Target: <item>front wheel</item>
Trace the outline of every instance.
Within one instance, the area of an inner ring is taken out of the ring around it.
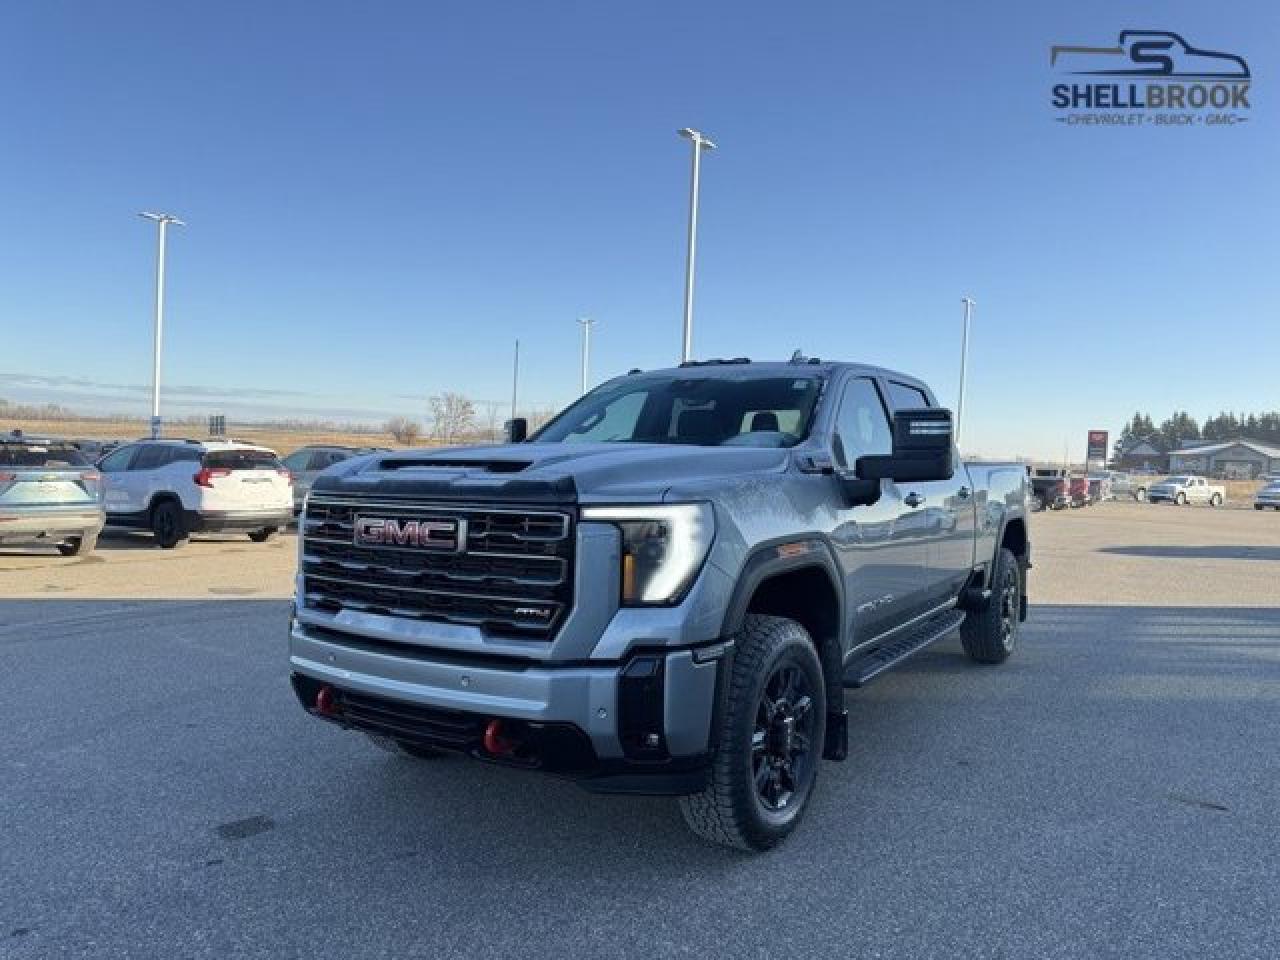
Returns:
[[[1209,504],[1210,506],[1215,508],[1221,506],[1223,499],[1221,495],[1215,493],[1210,497]]]
[[[999,548],[992,583],[992,596],[984,607],[969,613],[960,628],[962,646],[971,659],[983,664],[996,664],[1004,662],[1015,648],[1020,626],[1023,587],[1021,570],[1016,557],[1008,548]]]
[[[251,541],[258,543],[264,542],[277,532],[277,528],[273,527],[269,527],[259,530],[251,531],[248,535]]]
[[[712,763],[708,784],[702,792],[679,799],[685,822],[695,834],[713,843],[758,852],[777,846],[793,830],[808,805],[824,746],[826,703],[822,669],[810,635],[798,622],[779,617],[750,615],[736,636],[728,694],[719,732],[719,746]]]

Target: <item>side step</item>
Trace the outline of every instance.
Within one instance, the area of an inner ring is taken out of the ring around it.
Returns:
[[[913,630],[880,646],[858,655],[846,665],[844,675],[844,687],[860,688],[880,674],[928,646],[948,635],[962,624],[966,615],[963,611],[951,610],[930,619]]]

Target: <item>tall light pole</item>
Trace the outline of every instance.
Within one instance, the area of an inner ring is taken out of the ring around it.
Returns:
[[[153,351],[152,406],[150,426],[152,438],[159,438],[161,429],[160,402],[159,398],[165,282],[165,264],[167,229],[170,224],[181,226],[185,225],[183,221],[167,213],[141,212],[139,216],[157,222],[158,234]]]
[[[967,358],[972,308],[976,304],[973,299],[966,296],[961,299],[964,306],[964,311],[959,389],[956,416],[956,443],[957,447],[961,446],[967,369]]]
[[[517,338],[515,342],[513,365],[513,377],[511,407],[511,420],[516,419],[517,400],[519,369],[519,351],[520,343]]]
[[[595,321],[587,317],[581,317],[578,321],[582,328],[581,359],[581,374],[580,395],[585,395],[588,389],[589,373],[590,331]]]
[[[691,359],[693,306],[697,224],[700,178],[700,161],[702,151],[716,149],[716,144],[700,132],[691,128],[681,128],[677,134],[690,140],[692,147],[692,161],[685,286],[682,347],[681,361],[686,362]]]

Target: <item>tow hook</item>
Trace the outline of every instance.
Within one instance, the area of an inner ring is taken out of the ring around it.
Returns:
[[[518,746],[518,742],[502,737],[502,723],[500,719],[495,718],[490,720],[486,726],[483,737],[483,747],[489,754],[500,757],[508,757],[512,755]]]

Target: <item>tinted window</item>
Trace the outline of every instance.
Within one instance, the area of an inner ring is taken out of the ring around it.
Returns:
[[[266,450],[244,449],[232,449],[205,452],[202,461],[204,467],[237,470],[268,469],[280,469],[284,467],[274,453]]]
[[[79,450],[67,444],[7,443],[0,445],[0,466],[25,467],[44,467],[55,468],[79,466],[88,466],[89,462]]]
[[[858,378],[849,382],[845,389],[837,416],[836,431],[839,441],[835,446],[836,457],[842,466],[853,467],[860,456],[890,454],[892,450],[892,438],[886,413],[879,393],[873,381],[865,378]]]
[[[889,381],[888,387],[890,404],[894,410],[921,408],[930,406],[927,396],[923,391],[915,387],[893,381]]]
[[[602,387],[576,402],[533,437],[539,442],[625,442],[670,443],[710,446],[726,444],[784,447],[798,443],[807,433],[822,381],[812,376],[731,376],[726,373],[723,377],[638,377]],[[776,414],[776,425],[766,417],[757,422],[754,415],[767,411]]]
[[[170,452],[171,448],[158,444],[151,444],[142,447],[129,469],[134,470],[144,470],[158,468],[171,462]]]
[[[313,455],[310,465],[310,469],[315,470],[322,470],[349,457],[348,453],[341,451],[319,451]]]

